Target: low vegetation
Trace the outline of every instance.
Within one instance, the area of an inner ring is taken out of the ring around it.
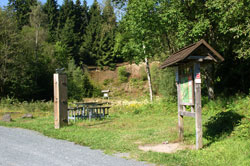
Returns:
[[[159,144],[166,141],[172,143],[178,141],[177,118],[177,108],[175,99],[160,98],[153,103],[133,102],[133,104],[121,105],[113,106],[109,117],[102,120],[86,121],[78,121],[58,130],[54,130],[53,113],[53,104],[50,102],[21,103],[12,99],[6,99],[1,101],[0,108],[0,116],[7,112],[12,112],[13,122],[0,122],[1,126],[16,127],[31,129],[40,132],[47,136],[71,141],[81,145],[89,146],[94,149],[101,149],[110,154],[115,153],[129,153],[132,158],[162,165],[249,165],[250,151],[249,152],[250,142],[250,108],[249,104],[250,96],[243,96],[239,95],[228,99],[222,98],[218,98],[214,101],[210,101],[206,98],[203,98],[203,136],[204,148],[198,151],[194,150],[183,150],[172,154],[168,154],[153,152],[143,152],[138,149],[138,145],[153,144]],[[195,123],[193,118],[185,117],[184,122],[184,143],[188,145],[195,144]],[[34,113],[34,119],[24,119],[20,118],[22,114],[28,112]]]
[[[129,74],[126,70],[126,67],[124,66],[120,67],[118,69],[118,79],[120,83],[124,83],[128,81]]]

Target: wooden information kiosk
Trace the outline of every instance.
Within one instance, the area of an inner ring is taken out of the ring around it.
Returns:
[[[178,117],[179,139],[181,141],[183,141],[183,135],[184,131],[183,126],[183,117],[187,116],[195,118],[196,132],[196,149],[199,149],[203,147],[202,140],[202,115],[201,92],[201,78],[200,69],[201,65],[205,65],[212,62],[219,62],[224,61],[224,58],[216,51],[203,39],[198,42],[188,46],[184,48],[173,54],[166,59],[161,66],[162,69],[169,67],[176,67],[176,80],[178,100]],[[190,111],[187,111],[187,106],[190,107]]]

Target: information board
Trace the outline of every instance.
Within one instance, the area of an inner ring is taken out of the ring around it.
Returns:
[[[193,82],[192,75],[183,75],[185,76],[180,76],[180,94],[181,104],[184,105],[193,105],[194,103],[193,85]]]

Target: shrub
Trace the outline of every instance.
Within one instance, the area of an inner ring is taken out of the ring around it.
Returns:
[[[146,81],[147,79],[147,75],[146,70],[144,65],[140,67],[139,71],[140,77],[142,81]]]
[[[120,83],[124,83],[128,81],[129,74],[130,73],[126,71],[126,67],[124,65],[123,67],[119,67],[118,70],[118,79]]]
[[[106,86],[112,83],[113,81],[113,79],[106,79],[103,81],[103,85]]]
[[[81,100],[84,97],[90,97],[98,95],[96,91],[100,90],[93,86],[93,85],[90,81],[89,76],[80,69],[80,67],[77,67],[75,64],[74,60],[70,60],[68,66],[68,68],[66,72],[68,77],[68,97],[71,99]]]
[[[177,91],[175,84],[175,73],[174,69],[170,68],[167,68],[163,70],[159,70],[158,66],[156,65],[152,65],[151,69],[151,73],[153,89],[154,93],[160,94],[165,96],[166,97],[176,97],[177,93],[176,91]]]

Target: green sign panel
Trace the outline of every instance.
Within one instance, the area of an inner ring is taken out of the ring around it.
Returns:
[[[191,75],[187,76],[187,75],[185,76],[180,76],[180,94],[181,104],[186,105],[193,105],[194,102],[193,97],[194,99],[193,92],[193,80]]]

